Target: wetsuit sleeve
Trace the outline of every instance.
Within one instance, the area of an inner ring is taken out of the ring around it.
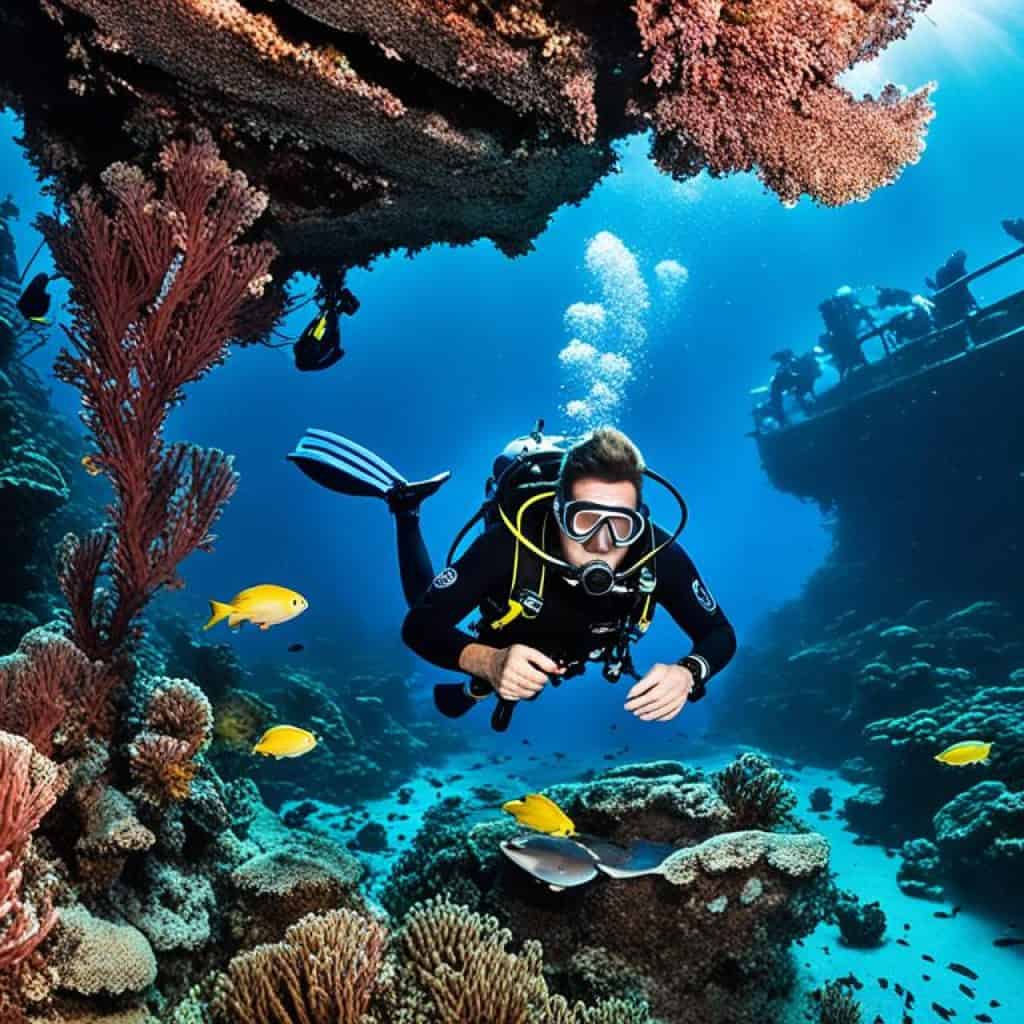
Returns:
[[[478,606],[487,594],[494,591],[509,576],[511,564],[511,539],[504,527],[498,524],[478,537],[454,564],[438,573],[425,593],[408,611],[402,626],[402,641],[420,657],[444,669],[459,672],[459,657],[468,643],[479,642],[476,637],[459,628],[459,623]]]
[[[674,542],[657,554],[657,584],[655,595],[657,602],[665,607],[676,623],[690,638],[693,645],[689,655],[695,657],[707,670],[698,682],[698,691],[704,689],[701,685],[727,665],[736,651],[737,644],[734,628],[700,576],[693,562],[678,542]]]

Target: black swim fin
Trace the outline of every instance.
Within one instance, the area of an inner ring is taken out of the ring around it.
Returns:
[[[436,491],[450,475],[449,470],[421,482],[410,482],[392,466],[374,453],[346,438],[325,430],[309,428],[300,440],[295,450],[287,455],[306,475],[326,488],[349,495],[385,498],[393,511],[416,507],[425,498]]]

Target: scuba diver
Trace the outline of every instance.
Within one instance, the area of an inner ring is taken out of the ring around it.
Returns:
[[[930,298],[933,304],[935,324],[939,329],[961,325],[952,333],[966,344],[969,336],[965,320],[978,309],[978,303],[966,284],[954,284],[967,275],[966,260],[967,256],[965,250],[956,250],[935,272],[934,277],[925,277],[925,283],[935,294]]]
[[[819,336],[819,345],[831,358],[842,381],[853,369],[867,365],[867,359],[861,347],[858,335],[863,326],[876,326],[866,307],[858,300],[849,286],[841,286],[834,295],[821,302],[818,308],[826,328],[825,333]]]
[[[703,698],[708,680],[731,660],[736,648],[735,631],[677,539],[687,520],[686,502],[670,482],[646,466],[636,446],[621,431],[604,426],[579,439],[543,435],[542,420],[531,434],[515,439],[497,456],[482,506],[455,537],[445,568],[435,574],[420,531],[419,504],[449,479],[449,471],[412,484],[384,460],[346,438],[310,428],[288,458],[316,482],[340,493],[384,498],[395,517],[401,580],[409,609],[402,627],[402,640],[417,654],[441,668],[468,673],[468,682],[435,685],[435,704],[442,713],[455,719],[492,695],[497,698],[491,721],[497,732],[507,728],[517,701],[536,698],[546,685],[581,674],[589,661],[602,662],[604,678],[614,683],[626,674],[636,680],[624,707],[645,721],[669,721],[689,702]],[[672,664],[655,664],[640,678],[633,665],[631,646],[649,627],[656,604],[662,604],[692,642],[692,649]],[[679,505],[680,520],[671,533],[656,525],[642,500],[645,478],[665,487]],[[480,521],[485,529],[459,558],[454,557],[465,535]],[[481,618],[464,632],[458,624],[476,609]]]
[[[787,424],[787,420],[784,409],[784,397],[788,392],[793,394],[805,415],[812,413],[815,400],[814,391],[815,382],[822,372],[815,353],[811,351],[797,357],[792,350],[787,348],[772,354],[771,359],[778,364],[778,368],[771,378],[769,388],[770,396],[766,404],[765,413],[775,419],[781,427]]]

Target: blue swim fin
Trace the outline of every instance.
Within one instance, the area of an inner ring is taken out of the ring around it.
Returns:
[[[307,476],[328,489],[353,496],[376,497],[386,499],[394,512],[404,507],[413,507],[440,487],[451,474],[447,471],[427,480],[411,483],[388,462],[369,450],[346,438],[326,430],[310,427],[300,440],[295,450],[287,455]]]

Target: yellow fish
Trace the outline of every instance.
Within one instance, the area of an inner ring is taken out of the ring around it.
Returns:
[[[977,740],[967,740],[952,745],[933,757],[936,761],[953,766],[963,766],[980,763],[989,764],[989,754],[993,744]]]
[[[90,455],[84,455],[81,460],[81,464],[87,473],[92,476],[97,476],[103,472],[102,468],[95,458]]]
[[[202,629],[207,630],[225,618],[231,628],[244,621],[251,621],[263,630],[294,618],[307,609],[308,603],[302,595],[290,589],[270,584],[261,584],[239,592],[227,603],[210,600],[211,616]]]
[[[521,799],[507,802],[501,807],[504,811],[513,815],[519,823],[535,830],[559,837],[568,837],[575,834],[575,826],[571,819],[549,798],[539,793],[531,793]]]
[[[316,736],[308,731],[291,725],[278,725],[267,729],[252,749],[252,753],[257,753],[277,759],[299,757],[311,751],[318,743]]]

